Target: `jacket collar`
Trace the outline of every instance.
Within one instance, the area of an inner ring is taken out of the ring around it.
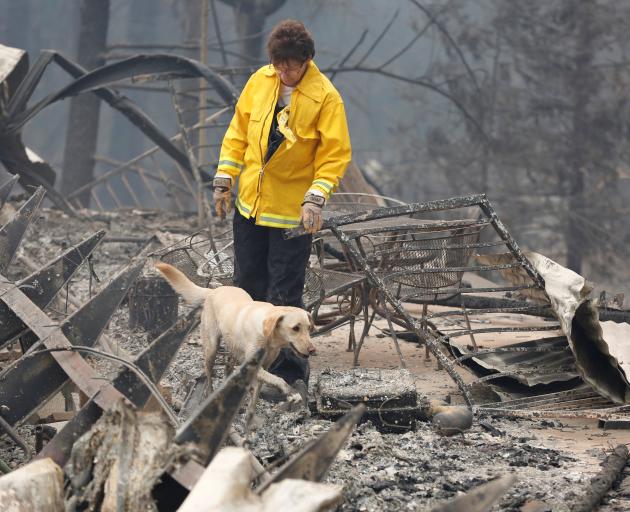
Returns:
[[[296,87],[301,93],[318,102],[323,101],[324,94],[322,78],[322,74],[314,62],[311,60],[304,75]],[[263,68],[264,75],[268,77],[276,77],[275,69],[271,63]]]

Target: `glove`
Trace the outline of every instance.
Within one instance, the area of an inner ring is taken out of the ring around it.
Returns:
[[[322,216],[322,210],[325,203],[325,197],[308,192],[307,193],[304,198],[304,202],[302,203],[301,216],[301,221],[307,233],[313,234],[321,229],[323,221]]]
[[[216,214],[218,215],[220,219],[225,219],[226,215],[231,212],[231,187],[232,183],[230,177],[215,177],[213,180],[213,197]]]

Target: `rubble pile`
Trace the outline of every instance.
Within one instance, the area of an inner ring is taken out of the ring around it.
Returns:
[[[89,509],[94,510],[202,510],[200,503],[213,510],[301,510],[388,511],[411,510],[478,510],[470,505],[484,493],[492,510],[572,510],[583,498],[604,459],[619,436],[568,420],[549,420],[544,417],[514,418],[480,408],[473,421],[455,432],[430,419],[451,406],[423,389],[413,369],[400,370],[389,360],[382,369],[315,368],[311,376],[308,407],[292,411],[281,405],[259,400],[248,423],[249,390],[260,361],[260,354],[226,377],[219,363],[213,394],[204,398],[202,353],[197,331],[198,311],[180,307],[178,322],[161,334],[149,334],[139,326],[130,329],[127,292],[140,275],[154,276],[149,253],[165,248],[158,239],[190,235],[193,217],[128,210],[108,214],[84,212],[78,219],[37,205],[21,223],[22,234],[3,227],[7,240],[16,240],[14,252],[0,262],[0,273],[17,286],[7,286],[6,304],[17,304],[12,316],[24,323],[9,343],[3,343],[0,364],[0,415],[8,425],[0,429],[0,470],[9,474],[0,478],[0,501],[20,487],[25,494],[19,510]],[[630,491],[615,483],[600,510],[625,510],[630,502]],[[49,326],[20,315],[29,303],[16,290],[37,304],[51,320]],[[586,436],[594,443],[577,448],[552,439],[557,436]],[[66,250],[68,256],[47,274],[40,273]],[[94,246],[88,251],[70,252],[93,238]],[[46,302],[24,285],[52,295]],[[37,498],[28,492],[34,484],[45,490]],[[41,376],[36,387],[26,385],[33,374]],[[24,206],[7,202],[18,217]],[[34,500],[44,495],[51,497],[44,507]],[[42,438],[42,424],[56,429]],[[37,437],[42,447],[32,463]],[[84,354],[69,349],[69,345],[83,348]],[[346,343],[341,334],[337,350]]]

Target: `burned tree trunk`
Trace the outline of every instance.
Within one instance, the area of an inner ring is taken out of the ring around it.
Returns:
[[[100,101],[95,95],[87,94],[72,99],[70,109],[69,122],[66,135],[66,143],[64,153],[64,164],[61,187],[62,194],[66,195],[80,187],[92,181],[94,173],[94,155],[97,145]],[[78,53],[78,63],[89,70],[104,65],[103,55],[105,51],[109,19],[109,0],[82,0],[80,14],[80,25],[77,49]],[[89,206],[90,194],[86,191],[77,198],[83,206]]]
[[[266,18],[270,16],[283,6],[287,0],[220,0],[224,3],[232,7],[234,11],[236,20],[236,28],[240,40],[238,49],[240,64],[246,66],[251,66],[251,64],[260,58],[263,40],[263,34]]]
[[[194,46],[200,44],[201,37],[202,0],[185,0],[183,3],[183,14],[182,25],[184,36],[183,44],[188,45],[194,48],[189,51],[189,57],[195,59],[199,59],[200,55],[199,49]],[[181,95],[180,100],[184,125],[187,129],[196,124],[198,120],[198,89],[197,81],[189,80],[180,80],[178,84],[178,91]],[[191,145],[195,148],[198,144],[198,131],[190,131],[188,135]]]

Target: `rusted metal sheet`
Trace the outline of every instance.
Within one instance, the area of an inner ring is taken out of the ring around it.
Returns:
[[[43,188],[39,187],[23,205],[15,215],[12,220],[0,229],[0,274],[4,274],[12,261],[29,224],[32,220],[39,207],[44,197],[45,193]]]
[[[575,366],[575,359],[564,336],[557,336],[547,338],[532,340],[492,349],[484,349],[476,351],[466,351],[449,339],[448,344],[449,348],[456,357],[455,361],[465,365],[480,377],[494,375],[496,379],[504,378],[514,383],[529,387],[538,386],[539,392],[544,392],[544,386],[556,386],[560,383],[574,382],[579,383],[580,379]],[[506,328],[506,332],[518,332],[518,328]],[[497,329],[490,332],[503,332]],[[453,337],[449,332],[448,337]]]
[[[6,406],[1,415],[11,424],[16,425],[23,421],[51,397],[59,391],[68,380],[68,376],[57,360],[50,354],[42,354],[30,358],[27,354],[0,373],[0,402]],[[133,262],[116,275],[105,288],[61,324],[57,325],[45,315],[47,322],[34,330],[31,319],[22,317],[22,321],[37,333],[41,329],[41,333],[47,333],[44,337],[58,333],[74,345],[93,346],[127,292],[129,287],[142,270],[143,262]],[[31,303],[13,284],[1,284],[3,291],[2,300],[12,299],[9,305],[18,315],[28,310],[36,319],[42,311]],[[101,378],[94,382],[74,382],[87,388],[88,396],[92,395],[104,384]],[[67,357],[72,353],[59,353]],[[68,358],[72,362],[77,358]],[[75,377],[81,381],[81,376]]]
[[[360,405],[353,408],[344,416],[336,422],[330,430],[308,445],[297,454],[276,472],[274,476],[257,489],[257,493],[261,493],[273,483],[289,478],[302,479],[316,482],[321,481],[334,461],[337,454],[365,412],[365,405]]]
[[[158,383],[183,342],[191,331],[197,326],[199,319],[199,310],[193,310],[152,342],[147,348],[138,355],[134,362],[137,367],[149,376],[154,383]],[[108,403],[92,397],[82,408],[46,446],[39,454],[38,458],[50,457],[58,464],[63,467],[68,460],[74,442],[84,433],[101,417],[104,408]],[[150,396],[150,392],[134,372],[125,367],[112,382],[113,386],[138,408],[143,408]]]
[[[46,307],[63,287],[86,259],[104,238],[106,232],[101,230],[66,251],[48,265],[15,284],[32,303],[41,308]],[[4,302],[0,302],[0,324],[3,328],[0,332],[0,349],[28,329],[24,323],[19,318]]]
[[[259,349],[253,356],[240,366],[238,370],[230,375],[220,388],[210,395],[178,431],[174,440],[177,443],[182,444],[190,442],[194,443],[200,451],[200,463],[205,466],[209,463],[223,443],[228,434],[229,428],[242,402],[249,387],[256,376],[264,355],[264,349]]]

